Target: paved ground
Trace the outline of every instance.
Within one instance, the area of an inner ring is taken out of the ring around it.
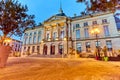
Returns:
[[[72,59],[52,58],[41,58],[29,57],[26,57],[22,58],[9,58],[6,68],[4,68],[0,69],[0,80],[120,80],[120,62],[111,62],[97,61],[93,59],[86,58]]]

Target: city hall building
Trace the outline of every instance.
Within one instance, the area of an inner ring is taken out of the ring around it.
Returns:
[[[84,52],[93,52],[95,49],[98,44],[102,49],[105,46],[107,46],[108,50],[116,50],[120,49],[120,31],[119,33],[120,28],[118,27],[120,21],[114,16],[116,15],[110,12],[104,12],[95,13],[91,15],[84,15],[71,17],[67,17],[63,11],[64,10],[60,9],[59,14],[54,15],[45,21],[40,25],[33,28],[26,29],[24,33],[24,36],[22,50],[22,54],[25,55],[29,53],[30,54],[39,54],[50,55],[65,54],[69,53],[69,48],[72,48],[76,50],[81,53]],[[92,29],[97,28],[98,31],[99,30],[96,38],[96,33],[92,34]],[[118,24],[117,22],[118,20]],[[97,37],[97,41],[96,39]]]

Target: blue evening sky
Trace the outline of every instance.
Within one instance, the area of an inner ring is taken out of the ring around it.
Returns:
[[[28,13],[30,14],[34,14],[35,15],[35,19],[36,23],[42,22],[47,19],[53,15],[58,13],[60,6],[60,1],[62,4],[62,8],[64,12],[67,16],[74,16],[74,13],[77,13],[75,14],[80,15],[80,13],[82,10],[83,12],[85,7],[84,4],[78,3],[77,4],[76,0],[60,0],[62,1],[58,0],[20,0],[18,1],[24,5],[26,4],[27,5],[29,10]]]
[[[75,12],[77,15],[80,15],[80,12],[83,11],[84,11],[85,7],[85,5],[80,3],[77,3],[76,0],[17,0],[23,5],[27,5],[28,7],[28,11],[29,9],[28,14],[34,14],[35,16],[35,20],[37,24],[40,22],[42,23],[45,19],[46,20],[52,16],[58,13],[59,13],[60,5],[60,1],[62,5],[62,8],[64,12],[69,18],[70,15],[70,17],[74,16]],[[20,38],[13,36],[13,38],[20,40],[23,38]]]

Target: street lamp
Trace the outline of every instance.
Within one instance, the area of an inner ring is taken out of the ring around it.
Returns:
[[[97,46],[97,51],[98,55],[97,55],[100,59],[100,53],[99,46],[98,35],[100,32],[100,31],[98,27],[94,27],[91,31],[91,34],[94,34],[96,38]]]

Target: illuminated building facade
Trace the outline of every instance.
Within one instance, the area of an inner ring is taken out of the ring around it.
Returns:
[[[69,48],[72,48],[78,51],[79,52],[93,52],[96,47],[96,40],[95,35],[91,34],[90,30],[91,31],[94,27],[97,27],[98,28],[100,32],[98,35],[98,44],[101,48],[105,46],[107,46],[108,50],[110,50],[110,51],[114,49],[116,50],[120,49],[120,35],[119,30],[116,25],[114,14],[110,12],[99,13],[95,13],[91,15],[86,15],[70,17],[67,17],[61,8],[59,14],[54,15],[45,21],[39,26],[32,28],[26,29],[25,31],[23,43],[22,50],[22,54],[27,54],[25,53],[34,54],[39,54],[50,55],[65,54],[69,53]]]

